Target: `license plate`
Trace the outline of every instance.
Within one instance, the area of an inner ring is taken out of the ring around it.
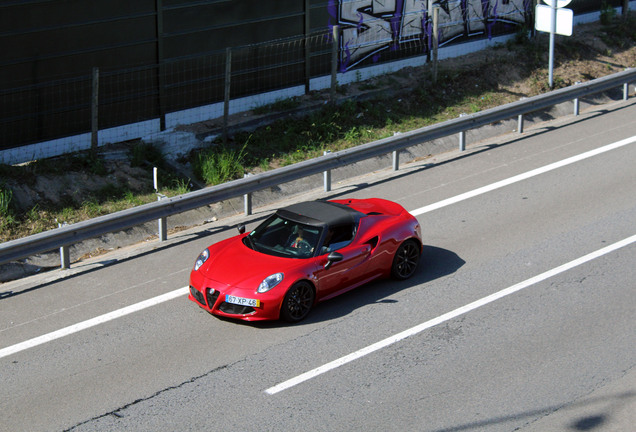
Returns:
[[[256,299],[252,299],[239,297],[230,295],[226,295],[224,300],[228,303],[245,306],[256,307],[260,307],[260,300]]]

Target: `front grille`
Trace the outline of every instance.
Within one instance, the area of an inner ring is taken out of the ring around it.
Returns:
[[[205,306],[206,305],[205,300],[203,293],[202,293],[195,288],[191,286],[190,287],[190,292],[192,296],[196,299],[196,301]]]
[[[219,311],[220,310],[225,313],[232,314],[240,315],[247,314],[254,312],[254,308],[252,307],[232,304],[230,303],[222,302],[219,307]]]
[[[214,306],[218,298],[220,293],[218,290],[215,290],[208,288],[206,290],[206,295],[208,304],[211,310]]]

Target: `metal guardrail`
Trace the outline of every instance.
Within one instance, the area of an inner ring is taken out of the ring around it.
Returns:
[[[320,157],[244,178],[125,210],[0,244],[0,264],[60,248],[111,232],[118,231],[150,221],[164,219],[169,216],[232,198],[250,194],[263,189],[323,172],[371,158],[396,152],[421,143],[460,133],[492,123],[519,116],[520,124],[523,115],[564,102],[574,100],[622,86],[625,100],[629,83],[636,81],[636,69],[629,69],[622,72],[515,102],[412,131],[337,152],[326,154]],[[394,156],[394,169],[398,168]]]

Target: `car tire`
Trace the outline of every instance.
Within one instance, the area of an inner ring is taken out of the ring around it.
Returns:
[[[305,281],[301,281],[296,283],[289,289],[284,298],[281,307],[280,316],[284,321],[291,322],[298,322],[305,318],[309,313],[313,306],[315,298],[315,294],[313,286],[309,283]]]
[[[391,274],[394,279],[403,280],[410,278],[415,272],[420,260],[421,250],[418,244],[415,240],[410,239],[403,242],[395,253],[391,269]]]

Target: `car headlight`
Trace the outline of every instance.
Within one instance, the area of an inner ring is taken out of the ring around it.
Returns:
[[[284,276],[283,273],[277,273],[269,276],[262,281],[257,290],[258,293],[263,293],[269,291],[277,285],[282,281]]]
[[[194,269],[196,271],[206,262],[210,255],[209,250],[205,249],[199,256],[195,262]]]

